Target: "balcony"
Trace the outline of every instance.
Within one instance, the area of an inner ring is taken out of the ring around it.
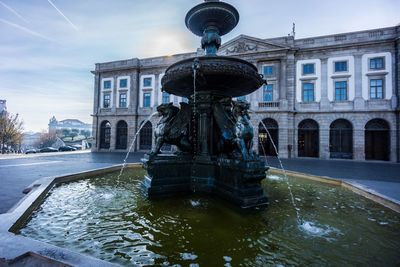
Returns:
[[[271,108],[278,109],[280,106],[280,102],[276,101],[275,102],[271,101],[272,102],[259,102],[258,105],[259,108]]]

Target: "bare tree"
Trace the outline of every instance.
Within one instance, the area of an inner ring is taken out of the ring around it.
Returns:
[[[54,133],[49,133],[45,131],[43,131],[40,135],[40,136],[39,140],[35,142],[35,147],[43,148],[45,147],[49,147],[53,145],[56,141],[57,139],[57,135]]]
[[[6,147],[12,147],[16,148],[18,146],[22,143],[23,133],[23,123],[20,119],[18,114],[13,115],[7,112],[0,113],[0,139],[1,153],[4,154],[6,150]]]

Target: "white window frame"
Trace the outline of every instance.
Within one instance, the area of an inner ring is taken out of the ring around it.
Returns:
[[[296,101],[300,103],[310,103],[308,102],[303,102],[303,88],[302,86],[303,82],[313,82],[314,84],[314,102],[320,102],[321,100],[321,60],[319,59],[308,59],[304,60],[298,60],[296,63]],[[303,76],[303,65],[305,64],[314,64],[314,74],[304,74]]]
[[[148,92],[151,93],[150,109],[152,107],[154,106],[155,84],[155,75],[153,74],[149,74],[147,75],[141,75],[140,78],[140,93],[139,106],[142,108],[144,108],[143,97],[144,92]],[[144,83],[144,79],[146,78],[150,78],[152,79],[152,83],[150,87],[146,86],[145,88]],[[145,107],[148,108],[149,108],[149,107]]]
[[[349,79],[347,78],[336,78],[332,80],[333,84],[333,87],[334,93],[333,97],[335,102],[346,102],[351,100],[349,100],[350,98],[349,81]],[[346,100],[337,100],[336,97],[336,82],[346,82]]]
[[[343,56],[337,57],[328,58],[327,65],[328,78],[327,91],[328,100],[331,102],[344,102],[342,101],[336,101],[335,96],[335,81],[342,81],[347,80],[347,101],[353,101],[355,97],[355,63],[354,56]],[[343,61],[347,61],[347,71],[335,72],[335,62],[341,62]]]
[[[384,98],[380,100],[390,100],[393,95],[393,89],[392,56],[392,52],[382,52],[380,53],[376,53],[364,54],[362,57],[362,96],[364,100],[376,100],[374,99],[370,99],[370,92],[369,81],[371,76],[382,76],[384,81],[384,93]],[[371,58],[384,57],[384,69],[379,69],[377,70],[369,68],[370,60]]]
[[[125,93],[127,94],[127,98],[126,107],[122,107],[124,108],[128,108],[130,104],[130,76],[121,76],[117,78],[117,107],[120,108],[120,95],[121,93]],[[127,87],[121,88],[120,87],[120,80],[124,80],[122,79],[127,79]]]
[[[102,78],[101,81],[101,87],[100,102],[100,106],[101,108],[105,108],[104,105],[104,94],[109,93],[110,95],[110,106],[106,108],[112,108],[113,106],[113,101],[114,83],[114,78],[110,77],[112,78]],[[111,81],[111,89],[105,89],[104,86],[104,82],[106,81]]]
[[[162,100],[162,96],[163,92],[161,91],[162,87],[161,81],[162,79],[165,74],[166,73],[161,73],[160,75],[159,73],[158,80],[158,95],[157,99],[158,101],[158,105],[159,105],[163,104]],[[173,102],[174,98],[172,94],[169,94],[169,102]]]
[[[332,69],[333,67],[333,73],[338,74],[348,73],[349,71],[349,60],[347,58],[342,60],[335,58],[332,63],[333,64]],[[336,63],[339,62],[346,62],[347,68],[347,70],[345,71],[336,71]]]
[[[263,74],[265,79],[270,78],[276,77],[276,64],[270,63],[268,64],[262,64],[261,71],[263,72],[260,74]],[[273,74],[271,75],[265,75],[264,72],[264,68],[266,67],[272,67],[273,69]]]

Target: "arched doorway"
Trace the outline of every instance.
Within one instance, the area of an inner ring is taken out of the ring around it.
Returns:
[[[330,157],[332,158],[353,159],[353,129],[352,125],[348,120],[342,119],[338,119],[331,123],[330,128],[330,140],[329,144],[330,152]]]
[[[140,132],[140,136],[139,149],[142,150],[151,150],[152,146],[153,133],[152,132],[152,125],[150,121],[149,121],[145,123]]]
[[[126,122],[122,120],[117,123],[116,138],[116,149],[126,149],[127,147],[128,128],[128,126]]]
[[[101,123],[100,130],[100,141],[99,148],[102,149],[108,149],[110,148],[111,134],[111,125],[109,121],[104,121]]]
[[[259,128],[259,136],[258,134],[259,142],[259,155],[263,155],[265,151],[265,155],[270,156],[276,156],[277,154],[273,145],[273,142],[278,150],[279,148],[279,129],[278,124],[274,119],[268,118],[264,119],[262,123],[260,121]],[[264,124],[267,129],[270,135],[269,136],[264,126]]]
[[[385,120],[381,119],[372,119],[366,124],[365,129],[365,156],[366,160],[381,160],[390,161],[390,126]]]
[[[319,157],[319,126],[317,122],[311,119],[305,119],[299,123],[298,128],[298,157]]]

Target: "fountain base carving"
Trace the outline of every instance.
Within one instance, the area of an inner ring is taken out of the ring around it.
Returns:
[[[215,195],[224,199],[242,208],[249,208],[267,205],[268,200],[261,186],[261,181],[265,178],[268,167],[266,167],[264,161],[257,157],[251,160],[217,159],[210,159],[199,157],[193,157],[189,155],[182,155],[162,154],[155,156],[146,155],[143,161],[147,174],[144,181],[144,185],[149,198],[162,198],[170,196],[195,193],[203,193]]]

